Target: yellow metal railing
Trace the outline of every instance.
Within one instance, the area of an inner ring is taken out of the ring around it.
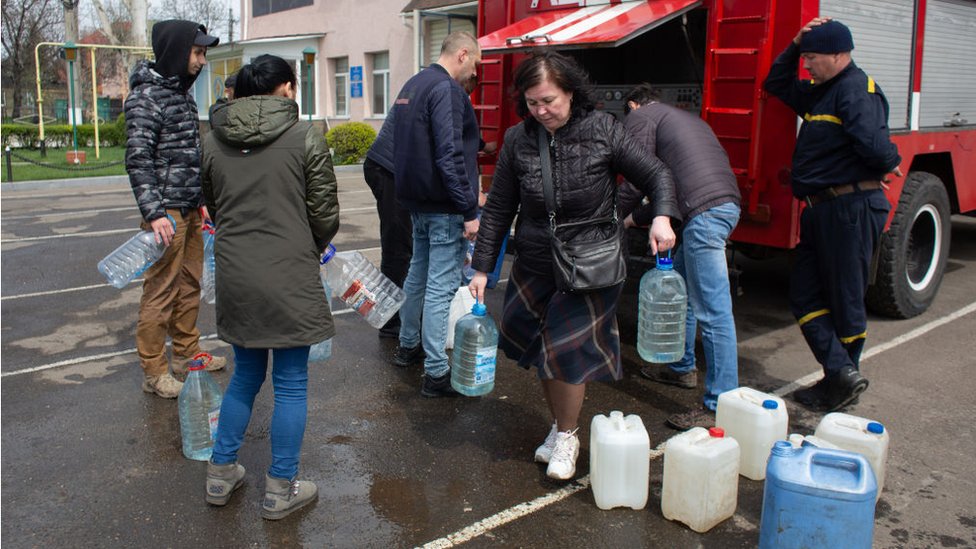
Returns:
[[[99,142],[99,125],[97,111],[97,83],[95,49],[127,50],[152,56],[152,49],[149,47],[76,43],[74,47],[90,49],[92,78],[92,95],[95,115],[93,117],[96,159],[100,157]],[[42,94],[39,55],[39,49],[43,46],[52,46],[64,48],[66,44],[55,42],[40,42],[35,48],[35,64],[37,97],[36,101],[38,113],[39,138],[42,142],[45,138],[43,107],[43,98]],[[76,115],[75,111],[71,112],[72,121]]]

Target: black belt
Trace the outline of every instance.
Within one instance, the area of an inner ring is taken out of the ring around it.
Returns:
[[[803,198],[809,208],[811,207],[839,196],[852,193],[860,190],[860,192],[874,190],[883,188],[883,183],[880,181],[862,181],[856,183],[834,186],[815,194],[809,195]]]

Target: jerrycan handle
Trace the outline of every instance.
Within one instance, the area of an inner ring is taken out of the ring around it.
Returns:
[[[874,480],[874,474],[867,474],[871,469],[865,470],[866,459],[858,455],[846,455],[840,451],[836,451],[820,449],[820,451],[813,455],[810,461],[811,467],[815,466],[824,469],[821,475],[813,475],[814,480],[829,480],[835,487],[848,490],[864,490],[869,482]]]
[[[673,259],[671,256],[671,248],[665,252],[667,254],[665,255],[660,252],[657,253],[656,258],[656,268],[662,270],[673,270]]]

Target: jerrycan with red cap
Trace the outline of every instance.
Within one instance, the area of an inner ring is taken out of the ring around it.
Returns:
[[[664,454],[664,469],[661,504],[663,516],[667,519],[684,523],[696,532],[705,532],[733,515],[736,509],[739,472],[740,448],[736,440],[726,436],[723,429],[716,427],[707,430],[701,427],[695,427],[668,440]]]

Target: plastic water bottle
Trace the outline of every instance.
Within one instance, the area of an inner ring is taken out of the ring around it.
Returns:
[[[159,259],[165,251],[166,246],[161,242],[157,243],[155,233],[151,230],[139,232],[100,261],[97,267],[111,285],[120,289],[139,276]],[[175,231],[176,223],[172,216],[167,215]]]
[[[640,357],[649,362],[658,363],[673,363],[678,361],[684,356],[687,306],[687,295],[685,283],[681,275],[674,270],[671,257],[658,257],[656,269],[649,270],[641,278],[639,293],[639,312],[637,346]]]
[[[371,263],[359,251],[334,253],[334,246],[330,245],[334,254],[325,267],[328,283],[340,301],[351,308],[366,320],[372,326],[379,329],[398,311],[405,299],[405,293]]]
[[[493,391],[498,343],[498,331],[494,320],[488,315],[484,304],[476,302],[470,314],[464,316],[456,323],[454,347],[451,359],[451,385],[457,392],[469,396],[480,396]]]
[[[210,459],[217,431],[222,395],[220,388],[206,370],[203,360],[194,359],[189,367],[189,373],[178,398],[178,403],[182,440],[183,455],[191,460],[206,461]]]
[[[207,222],[202,226],[204,256],[203,259],[203,269],[201,283],[201,301],[211,304],[215,304],[215,259],[214,252],[215,228],[213,224]]]
[[[465,259],[462,268],[462,285],[468,285],[476,272],[472,266],[473,254],[475,245],[475,241],[468,241],[468,244]]]
[[[308,358],[309,362],[319,362],[324,361],[331,357],[332,351],[332,338],[330,338],[311,346]],[[320,277],[326,298],[331,307],[332,291],[327,279],[325,266],[335,254],[335,248],[330,244],[320,261]]]

